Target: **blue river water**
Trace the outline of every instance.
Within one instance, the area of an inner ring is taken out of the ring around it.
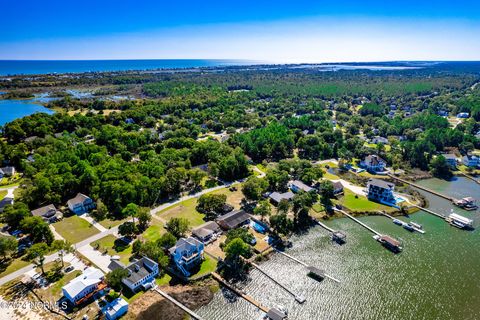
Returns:
[[[41,112],[51,114],[55,112],[45,107],[41,103],[47,102],[52,99],[42,95],[31,99],[11,100],[0,100],[0,126],[19,118],[33,114],[37,112]]]

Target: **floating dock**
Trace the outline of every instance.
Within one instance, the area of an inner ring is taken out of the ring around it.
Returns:
[[[418,232],[422,234],[425,234],[425,231],[414,226],[410,224],[395,218],[391,216],[384,212],[379,211],[380,214],[386,216],[386,217],[391,219],[394,221],[398,221],[402,227],[403,227],[410,231],[410,230],[406,228],[406,226],[410,226],[408,227],[411,228],[411,230]]]

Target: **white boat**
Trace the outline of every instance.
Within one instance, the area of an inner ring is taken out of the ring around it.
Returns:
[[[420,224],[414,222],[410,222],[410,225],[416,228],[421,230],[422,228],[423,230],[423,226]]]
[[[454,226],[459,228],[464,229],[470,228],[473,229],[473,220],[460,215],[455,213],[452,213],[448,216],[447,221]]]

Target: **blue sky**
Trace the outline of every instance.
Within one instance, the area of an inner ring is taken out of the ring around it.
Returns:
[[[2,5],[2,27],[0,31],[0,59],[126,59],[171,58],[214,58],[249,59],[277,62],[376,61],[383,60],[480,60],[480,3],[476,1],[367,1],[307,1],[303,0],[251,1],[153,1],[131,0],[27,1],[5,1]]]

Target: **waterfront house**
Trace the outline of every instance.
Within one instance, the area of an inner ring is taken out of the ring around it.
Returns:
[[[271,193],[269,196],[270,200],[273,204],[278,205],[282,200],[286,200],[290,201],[294,196],[294,193],[290,192],[292,191],[288,191],[283,193],[275,192]]]
[[[470,167],[476,167],[480,164],[480,160],[479,157],[472,155],[466,155],[462,157],[462,162],[465,166]]]
[[[32,215],[41,217],[46,221],[51,223],[61,219],[63,218],[63,214],[52,204],[30,211]]]
[[[376,173],[377,172],[383,172],[386,166],[386,161],[377,155],[368,155],[364,160],[360,162],[360,166],[370,172]]]
[[[446,154],[442,155],[445,157],[447,163],[450,167],[455,168],[457,164],[457,158],[455,154]]]
[[[169,249],[172,260],[175,265],[182,273],[185,277],[189,277],[193,268],[200,265],[203,260],[204,244],[193,237],[187,238],[180,238],[177,242],[175,246]]]
[[[67,204],[70,210],[71,211],[76,214],[82,214],[87,212],[95,208],[96,204],[95,203],[91,198],[81,193],[78,193],[75,197],[69,200],[68,200]]]
[[[104,275],[102,271],[93,267],[89,267],[83,271],[82,275],[79,276],[70,281],[68,284],[62,287],[62,291],[65,298],[74,305],[80,304],[83,300],[88,298],[92,296],[97,292],[105,288],[106,286],[104,282]]]
[[[293,192],[297,193],[301,191],[308,192],[315,190],[313,188],[307,185],[306,184],[299,180],[294,180],[289,183],[289,187]]]
[[[11,166],[7,166],[7,167],[0,168],[0,179],[4,177],[10,177],[14,176],[16,171],[15,172],[15,167]]]
[[[102,309],[102,312],[107,320],[115,320],[126,314],[128,311],[128,304],[124,299],[119,297],[111,302],[106,304]]]
[[[368,194],[368,198],[371,200],[390,205],[395,204],[394,189],[395,185],[393,183],[378,179],[369,179],[367,186]]]
[[[209,221],[197,227],[192,230],[192,235],[201,241],[205,243],[209,241],[217,234],[221,233],[221,229],[219,225],[215,222],[213,221]]]
[[[216,221],[221,228],[225,230],[228,230],[237,228],[245,224],[247,224],[250,220],[250,215],[243,210],[235,210],[231,212],[223,215],[217,218]]]
[[[159,269],[158,265],[159,264],[147,257],[142,257],[142,258],[133,262],[125,268],[128,272],[128,276],[122,279],[122,283],[128,287],[132,292],[136,292],[140,289],[146,290],[150,288],[154,279],[158,275]]]

